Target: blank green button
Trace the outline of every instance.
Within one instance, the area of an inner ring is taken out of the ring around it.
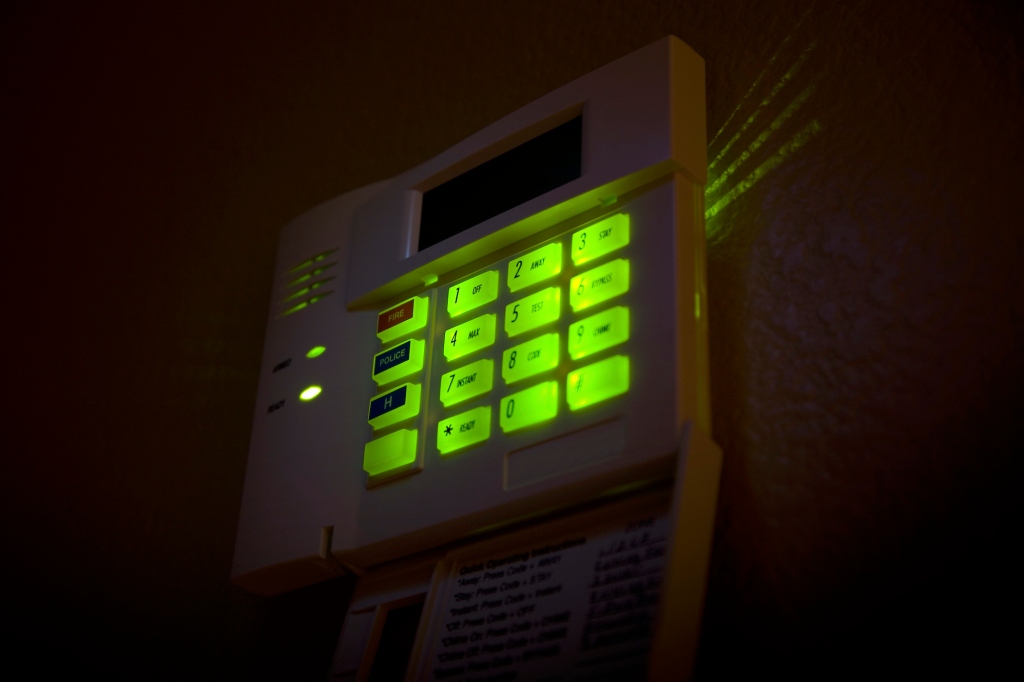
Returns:
[[[449,288],[447,299],[447,311],[452,318],[496,300],[498,293],[498,273],[495,269],[481,274],[456,284]]]
[[[625,259],[616,259],[572,278],[570,284],[570,305],[575,312],[601,303],[629,291],[629,280],[630,274],[629,261]]]
[[[439,422],[437,434],[437,447],[442,456],[464,448],[487,440],[490,436],[491,422],[491,406],[485,406],[476,408]]]
[[[449,361],[490,346],[495,342],[496,314],[485,314],[445,331],[445,339],[443,353]]]
[[[558,405],[558,383],[554,381],[548,381],[510,395],[501,400],[500,407],[499,421],[504,434],[552,419],[557,415]]]
[[[505,309],[504,328],[509,337],[513,337],[555,321],[560,317],[560,287],[550,287],[507,305]]]
[[[374,476],[408,466],[416,461],[417,429],[402,429],[367,443],[364,450],[363,468],[370,476]]]
[[[493,359],[483,359],[442,375],[440,389],[440,401],[447,407],[470,399],[488,392],[493,388]]]
[[[514,292],[554,276],[561,272],[562,246],[560,242],[553,242],[511,261],[508,266],[507,283],[510,291]]]
[[[568,333],[568,351],[571,358],[575,360],[591,355],[624,342],[629,339],[629,309],[625,306],[616,306],[571,324]]]
[[[630,238],[630,223],[628,214],[617,214],[574,233],[572,238],[571,255],[573,262],[577,266],[602,256],[624,246],[628,245]]]
[[[627,392],[629,388],[629,357],[622,355],[616,355],[571,372],[566,377],[566,399],[572,411],[609,399]]]
[[[543,335],[508,349],[503,352],[501,369],[503,378],[506,383],[513,383],[521,380],[555,368],[559,364],[560,348],[559,335],[557,332]]]

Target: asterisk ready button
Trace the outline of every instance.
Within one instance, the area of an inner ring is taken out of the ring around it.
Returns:
[[[445,427],[444,431],[446,436],[451,435],[452,431],[452,424],[451,426],[450,424]]]

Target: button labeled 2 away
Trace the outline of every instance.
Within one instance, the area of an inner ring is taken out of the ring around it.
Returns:
[[[553,242],[509,262],[507,277],[507,284],[510,291],[515,292],[526,287],[554,276],[561,272],[562,246],[560,242]]]

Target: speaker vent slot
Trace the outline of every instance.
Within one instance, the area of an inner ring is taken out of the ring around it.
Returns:
[[[304,309],[320,301],[333,292],[335,275],[331,270],[337,265],[337,261],[331,261],[330,257],[338,248],[334,248],[317,254],[288,269],[284,274],[286,282],[276,303],[280,311],[276,317],[284,317]]]

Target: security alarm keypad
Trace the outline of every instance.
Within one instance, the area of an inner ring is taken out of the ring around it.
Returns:
[[[522,430],[533,430],[538,439],[545,437],[545,425],[562,410],[575,411],[623,396],[630,387],[630,213],[617,212],[505,259],[486,269],[436,289],[432,294],[413,297],[378,313],[377,332],[382,348],[369,363],[378,392],[369,402],[367,420],[373,431],[362,454],[369,487],[421,469],[419,450],[432,448],[442,457],[471,454],[474,447]],[[430,355],[431,372],[426,372],[425,353]],[[435,311],[429,310],[436,295]]]

